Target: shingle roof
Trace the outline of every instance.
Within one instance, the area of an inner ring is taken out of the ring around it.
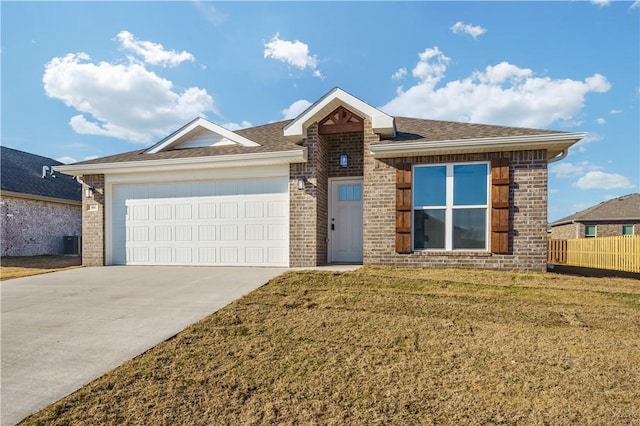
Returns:
[[[282,128],[292,120],[287,120],[235,131],[236,133],[253,141],[261,145],[260,146],[250,147],[235,145],[229,145],[209,147],[203,147],[183,149],[172,149],[155,153],[145,153],[147,148],[95,159],[74,163],[78,165],[91,164],[98,164],[139,161],[212,156],[284,151],[300,150],[302,148],[286,139],[283,135]]]
[[[580,222],[614,221],[629,220],[640,220],[640,193],[634,193],[606,201],[556,221],[551,224],[551,226],[557,226],[575,221]]]
[[[403,117],[395,117],[396,131],[396,138],[383,140],[379,142],[380,144],[401,142],[438,141],[503,137],[565,133],[551,130],[546,130],[527,128],[470,123],[409,118]]]
[[[53,159],[1,146],[0,151],[0,159],[1,173],[0,186],[3,191],[9,191],[18,193],[35,195],[75,201],[81,201],[81,185],[71,176],[59,173],[53,177],[48,173],[44,179],[42,175],[44,165],[49,167],[63,164]]]
[[[80,162],[75,164],[82,165],[151,160],[155,160],[210,156],[299,150],[300,146],[296,145],[284,136],[283,128],[293,120],[286,120],[244,129],[234,132],[261,145],[256,147],[248,147],[237,145],[229,145],[214,147],[204,147],[184,149],[173,149],[151,154],[143,152],[147,149],[138,150]],[[395,117],[396,131],[396,138],[383,140],[375,144],[380,144],[400,142],[435,141],[530,135],[539,135],[561,133],[557,131],[467,123]]]

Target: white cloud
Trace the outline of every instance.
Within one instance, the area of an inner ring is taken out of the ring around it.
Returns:
[[[611,2],[610,0],[590,0],[591,3],[598,6],[602,7],[609,6]]]
[[[287,108],[283,109],[282,112],[284,119],[291,119],[295,118],[308,108],[312,103],[306,100],[302,99],[294,102]]]
[[[620,114],[624,111],[617,109],[613,109],[609,111],[610,116],[611,115],[615,115]],[[640,0],[637,0],[639,1],[640,1]]]
[[[86,161],[98,158],[98,156],[92,155],[91,156],[87,156],[85,157],[81,160],[77,160],[73,157],[69,156],[65,156],[57,158],[56,157],[56,161],[58,161],[64,164],[70,164],[75,163],[79,161]]]
[[[471,76],[463,79],[450,81],[440,87],[436,87],[442,82],[450,59],[435,46],[419,54],[419,60],[411,73],[419,81],[405,91],[402,87],[398,88],[396,97],[380,108],[389,114],[425,118],[531,127],[545,127],[555,122],[575,120],[576,116],[583,108],[586,95],[591,92],[601,93],[610,90],[610,84],[604,76],[597,73],[583,81],[536,76],[533,70],[516,66],[507,62],[503,62],[480,71],[473,72]]]
[[[403,67],[399,69],[392,75],[392,79],[395,80],[399,80],[403,78],[407,75],[407,69],[404,67]]]
[[[49,97],[60,100],[81,113],[71,118],[69,124],[77,133],[107,136],[136,142],[147,143],[152,142],[155,137],[164,136],[171,131],[198,116],[204,116],[207,111],[216,112],[213,99],[206,90],[196,87],[188,88],[180,93],[174,91],[172,82],[159,76],[136,63],[122,64],[114,64],[106,62],[93,62],[85,52],[52,58],[46,65],[43,80],[45,92]]]
[[[640,6],[640,0],[635,0],[631,6],[630,5],[630,9],[632,9],[639,8]]]
[[[253,124],[246,120],[244,120],[240,123],[231,122],[225,123],[219,123],[219,125],[228,130],[234,131],[239,130],[253,126]]]
[[[620,188],[633,188],[634,186],[629,180],[628,178],[622,175],[614,173],[607,173],[600,171],[590,171],[580,178],[574,183],[574,186],[582,190],[593,189],[607,189],[605,190]]]
[[[583,171],[583,167],[569,163],[557,163],[549,168],[549,173],[559,178],[568,178],[574,176],[580,175]]]
[[[307,68],[311,69],[313,76],[320,78],[325,78],[317,68],[317,55],[310,55],[308,45],[298,40],[293,41],[283,40],[279,38],[279,33],[276,33],[269,42],[264,44],[264,58],[271,58],[288,64],[298,69],[303,70]]]
[[[585,160],[579,163],[573,164],[574,163],[564,162],[556,163],[549,168],[549,173],[560,179],[575,177],[582,175],[588,171],[593,171],[601,169],[602,167],[593,164]]]
[[[136,39],[129,31],[121,31],[116,37],[121,43],[123,49],[130,50],[142,57],[145,63],[153,65],[159,65],[165,67],[174,67],[185,61],[194,61],[194,56],[190,53],[185,51],[177,52],[174,50],[168,51],[160,44]]]
[[[606,123],[606,119],[602,117],[600,117],[596,119],[596,122],[601,125],[605,124]]]
[[[205,2],[197,0],[193,2],[194,4],[202,14],[205,18],[208,21],[215,27],[219,26],[227,20],[228,14],[222,12],[217,9],[214,5],[209,2]]]
[[[460,21],[449,28],[454,34],[461,33],[465,33],[472,36],[475,40],[479,36],[484,34],[488,31],[486,29],[480,26],[475,26],[470,24],[466,24]]]
[[[595,133],[587,133],[587,135],[580,141],[571,148],[576,149],[580,152],[585,152],[586,150],[586,146],[591,143],[594,142],[601,141],[603,138],[599,135]]]

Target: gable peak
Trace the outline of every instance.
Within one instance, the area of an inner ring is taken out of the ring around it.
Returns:
[[[205,147],[229,145],[237,144],[246,147],[259,146],[259,144],[204,118],[199,117],[174,132],[146,150],[144,153],[149,154],[176,149],[184,149],[200,147]]]

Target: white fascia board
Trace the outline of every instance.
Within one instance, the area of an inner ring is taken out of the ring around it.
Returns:
[[[246,167],[279,164],[302,163],[307,162],[307,151],[306,148],[299,150],[257,153],[185,158],[150,160],[110,163],[103,163],[79,165],[66,165],[54,166],[54,170],[59,172],[77,176],[89,174],[112,174],[167,171],[209,168],[219,168]]]
[[[198,127],[206,129],[240,145],[250,147],[259,146],[259,144],[222,127],[205,119],[200,117],[187,125],[174,134],[157,144],[149,148],[144,154],[151,154],[163,151],[165,149],[172,146],[174,143],[188,134]]]
[[[306,128],[312,121],[323,118],[330,113],[336,108],[341,105],[371,120],[373,131],[382,135],[390,137],[395,136],[395,130],[394,119],[390,116],[337,87],[330,91],[303,112],[291,122],[283,128],[284,136],[294,139],[302,139],[306,137]]]
[[[506,137],[470,139],[392,143],[371,145],[370,150],[375,158],[389,158],[402,156],[425,155],[471,152],[488,152],[535,149],[552,149],[551,158],[557,155],[557,153],[568,148],[583,138],[586,133],[553,133],[555,134],[529,135]]]

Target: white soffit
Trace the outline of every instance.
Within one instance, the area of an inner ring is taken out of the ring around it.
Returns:
[[[300,140],[306,137],[306,131],[308,126],[314,122],[322,119],[331,113],[339,106],[343,106],[354,113],[370,120],[374,132],[386,137],[395,137],[395,126],[393,117],[390,116],[359,99],[339,88],[335,87],[307,109],[286,126],[284,128],[284,136],[296,140]]]
[[[216,146],[237,144],[242,146],[249,147],[259,146],[259,144],[222,127],[205,119],[200,117],[189,123],[145,151],[145,154],[151,154],[171,149],[179,149],[212,146]]]
[[[456,153],[472,153],[485,152],[516,151],[534,149],[547,149],[549,160],[579,141],[584,137],[586,133],[556,133],[552,134],[528,135],[507,137],[485,138],[451,140],[433,141],[403,142],[370,145],[370,150],[375,158],[390,158],[403,156],[430,155]]]

